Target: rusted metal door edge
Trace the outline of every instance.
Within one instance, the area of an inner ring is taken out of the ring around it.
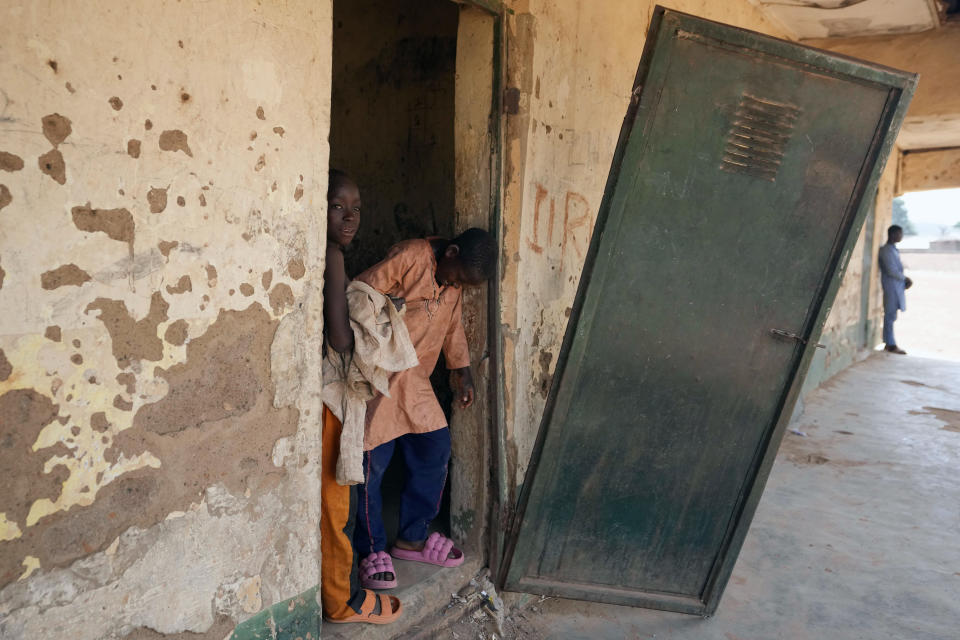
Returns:
[[[607,196],[615,188],[627,141],[637,115],[640,93],[650,70],[652,48],[662,37],[672,37],[676,30],[708,38],[722,30],[726,43],[752,49],[758,41],[764,41],[767,55],[809,66],[827,74],[887,86],[890,92],[882,123],[864,165],[874,158],[878,159],[868,176],[860,175],[848,209],[857,211],[849,220],[843,231],[861,228],[871,200],[868,196],[876,187],[917,83],[917,75],[838,56],[799,44],[779,41],[769,36],[708,21],[657,6],[653,14],[631,98],[614,156],[568,326],[579,325],[586,285],[590,280],[611,205]],[[709,616],[715,612],[724,586],[729,579],[758,503],[801,387],[800,381],[808,369],[828,313],[835,297],[857,238],[857,234],[847,233],[845,245],[834,248],[828,270],[840,265],[836,277],[825,282],[812,322],[806,336],[807,344],[797,344],[802,353],[780,405],[780,410],[766,443],[765,453],[755,466],[754,482],[742,491],[731,529],[699,599],[673,595],[623,591],[624,604]],[[509,526],[502,560],[495,575],[500,588],[528,590],[535,593],[545,593],[551,582],[524,577],[514,585],[506,585],[506,577],[516,548],[517,536],[529,501],[531,482],[538,467],[555,406],[556,394],[563,376],[574,335],[569,329],[565,334],[541,423],[515,514]],[[600,585],[571,585],[565,593],[588,595],[603,592],[617,599],[615,587]]]

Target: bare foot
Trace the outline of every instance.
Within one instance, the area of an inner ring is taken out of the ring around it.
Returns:
[[[426,540],[421,541],[417,542],[411,542],[399,539],[395,540],[395,546],[402,549],[416,551],[420,551],[424,548]]]

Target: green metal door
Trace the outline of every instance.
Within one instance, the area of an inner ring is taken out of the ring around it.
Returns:
[[[827,313],[917,79],[912,76],[659,8],[654,16],[593,237],[500,575],[508,589],[707,615],[715,609],[737,557]]]

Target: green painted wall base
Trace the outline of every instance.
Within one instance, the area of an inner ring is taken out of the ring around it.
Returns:
[[[319,640],[321,620],[320,609],[317,599],[318,585],[292,598],[274,604],[238,625],[231,634],[230,640]]]

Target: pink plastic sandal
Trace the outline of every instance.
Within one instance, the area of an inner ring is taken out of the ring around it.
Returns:
[[[454,546],[453,541],[439,533],[435,532],[428,537],[422,550],[417,551],[404,549],[394,546],[389,552],[394,558],[436,565],[443,567],[455,567],[461,565],[465,560],[463,552]]]
[[[385,552],[381,551],[372,553],[360,561],[359,566],[360,582],[363,587],[369,589],[390,589],[397,586],[396,572],[393,565],[391,556]],[[394,576],[392,580],[380,580],[373,578],[374,574],[390,572]]]

